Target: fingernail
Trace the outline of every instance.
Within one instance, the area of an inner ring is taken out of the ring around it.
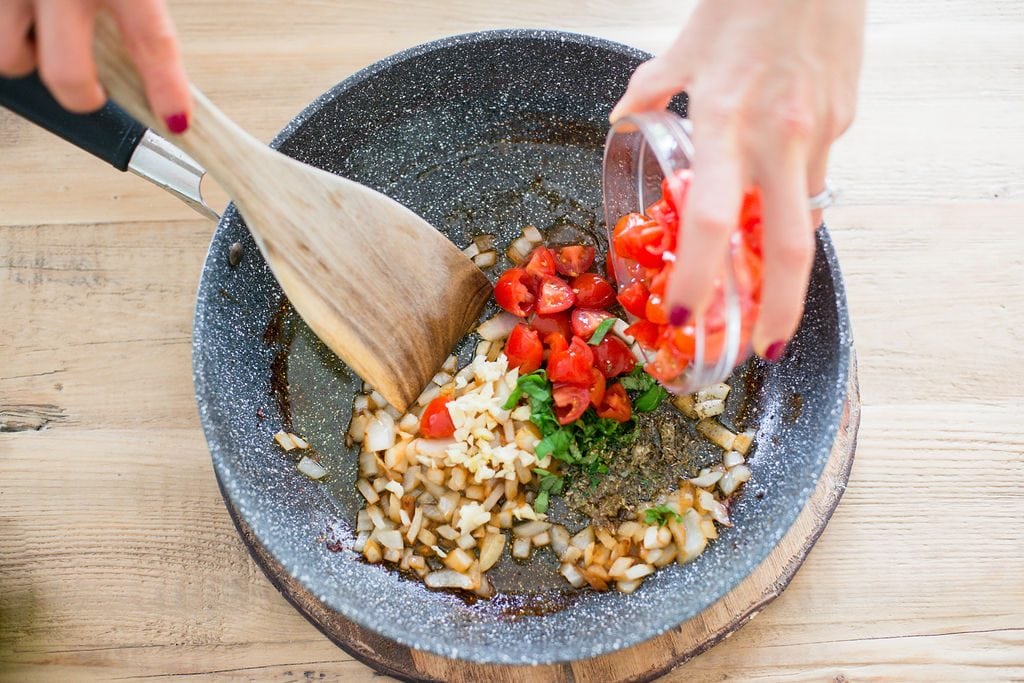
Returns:
[[[188,121],[186,113],[178,113],[170,115],[165,118],[165,124],[169,131],[174,134],[180,134],[186,131],[188,127]]]
[[[770,362],[778,362],[782,357],[786,348],[786,343],[782,341],[777,341],[768,346],[763,357]]]
[[[684,306],[676,306],[670,311],[669,321],[672,326],[677,327],[683,327],[689,319],[691,314],[689,309]]]

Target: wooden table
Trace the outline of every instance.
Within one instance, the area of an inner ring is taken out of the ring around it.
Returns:
[[[785,594],[737,635],[668,676],[668,680],[770,679],[1008,679],[1024,677],[1024,361],[1024,125],[1024,10],[1017,2],[915,1],[871,5],[859,120],[834,151],[833,176],[845,188],[844,205],[828,215],[846,276],[859,354],[864,408],[859,448],[848,492],[816,548]],[[190,326],[198,271],[214,226],[140,180],[113,172],[91,158],[0,110],[0,555],[0,679],[14,681],[152,678],[168,676],[227,679],[370,681],[374,674],[319,635],[265,580],[241,544],[220,499],[194,405],[190,367]],[[447,34],[494,27],[543,26],[593,33],[655,50],[665,46],[686,13],[676,2],[591,0],[502,3],[381,1],[274,3],[181,1],[172,3],[193,77],[232,117],[266,140],[308,101],[354,70],[404,47]]]

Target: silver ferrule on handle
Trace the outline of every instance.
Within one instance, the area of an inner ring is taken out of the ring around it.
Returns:
[[[204,201],[201,190],[201,182],[206,172],[195,160],[180,149],[152,131],[147,130],[135,150],[129,162],[128,170],[175,195],[202,215],[217,220],[221,216]]]

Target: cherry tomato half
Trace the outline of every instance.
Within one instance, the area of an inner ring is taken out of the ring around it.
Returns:
[[[590,393],[586,387],[562,383],[554,383],[552,395],[553,395],[554,411],[559,424],[564,425],[574,422],[581,417],[590,404]]]
[[[536,298],[532,290],[533,284],[533,278],[522,268],[512,268],[501,275],[495,284],[494,293],[496,301],[501,308],[514,315],[521,317],[525,317],[533,311]]]
[[[538,280],[544,276],[555,275],[556,271],[555,260],[555,256],[551,249],[543,246],[539,246],[534,250],[525,267],[527,272]]]
[[[624,388],[621,384],[616,382],[607,388],[602,403],[596,410],[599,417],[604,418],[609,418],[621,422],[628,421],[632,415],[632,410],[629,398]]]
[[[447,405],[451,399],[445,396],[438,396],[428,404],[421,416],[420,423],[420,431],[425,437],[438,439],[451,437],[456,431],[450,415],[447,409]]]
[[[589,389],[589,396],[591,404],[596,408],[601,405],[606,391],[606,380],[603,374],[596,368],[592,368],[591,373],[592,379],[592,383]]]
[[[608,335],[597,346],[593,347],[594,364],[606,378],[610,378],[631,372],[635,366],[636,360],[628,346],[620,339],[613,335]]]
[[[540,368],[543,358],[543,346],[537,331],[531,329],[521,322],[514,327],[506,342],[504,351],[508,359],[509,368],[519,368],[520,375],[532,372]]]
[[[589,386],[591,379],[591,370],[594,366],[594,351],[580,338],[575,335],[566,349],[553,346],[548,359],[548,375],[552,382],[564,382],[584,386]]]
[[[573,310],[571,318],[572,332],[577,336],[588,341],[602,321],[615,316],[603,310],[587,308],[577,308]]]
[[[605,279],[595,273],[585,272],[573,279],[571,283],[571,287],[576,297],[576,307],[603,309],[609,307],[615,300],[615,292],[611,284]]]
[[[617,298],[627,312],[639,318],[644,318],[646,314],[646,306],[649,296],[649,292],[646,286],[641,282],[637,281],[630,284],[620,290]]]
[[[593,264],[595,256],[595,248],[587,246],[574,245],[560,248],[555,255],[555,265],[557,272],[566,277],[575,277],[587,271]]]
[[[549,315],[534,315],[530,322],[530,326],[539,333],[542,339],[552,332],[557,332],[567,339],[573,335],[571,324],[569,311],[565,311]]]
[[[555,276],[545,276],[540,281],[536,306],[537,312],[542,315],[548,315],[564,311],[572,307],[575,301],[575,296],[570,286],[563,280]]]
[[[640,346],[647,350],[652,350],[656,348],[661,330],[661,326],[646,320],[639,320],[625,329],[625,334],[634,338]]]

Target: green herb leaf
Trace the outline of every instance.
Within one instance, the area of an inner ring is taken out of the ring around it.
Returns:
[[[646,391],[657,384],[656,380],[644,371],[641,365],[637,364],[629,375],[621,378],[620,381],[624,388],[635,391]]]
[[[646,510],[645,515],[645,521],[648,525],[652,525],[656,523],[660,526],[666,525],[672,516],[678,522],[682,522],[682,516],[667,505],[663,504]]]
[[[534,510],[538,513],[542,514],[547,511],[549,503],[549,491],[541,489],[538,493],[534,501]]]
[[[599,345],[603,340],[607,334],[614,325],[616,318],[613,317],[603,320],[594,331],[588,343],[593,346]]]
[[[634,403],[634,409],[638,412],[643,413],[650,412],[656,409],[669,394],[661,385],[654,385],[645,391]]]

